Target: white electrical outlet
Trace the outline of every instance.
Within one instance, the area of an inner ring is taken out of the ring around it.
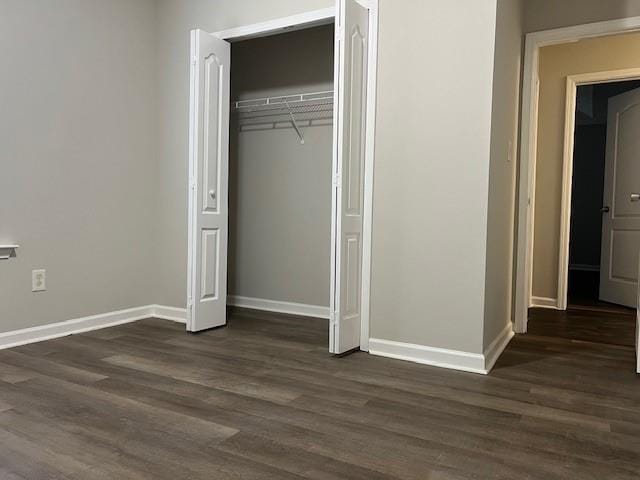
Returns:
[[[39,270],[32,270],[32,292],[40,292],[46,290],[46,270],[43,269]]]

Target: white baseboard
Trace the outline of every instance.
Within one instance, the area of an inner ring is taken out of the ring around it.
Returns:
[[[531,296],[531,303],[530,307],[539,308],[558,309],[557,299],[553,298],[543,297],[539,297]]]
[[[227,301],[228,305],[233,306],[259,310],[303,316],[322,318],[329,319],[329,307],[320,306],[278,301],[239,296],[228,296]]]
[[[22,329],[8,332],[0,333],[0,349],[10,348],[71,335],[110,327],[154,317],[184,323],[186,322],[186,309],[153,305],[145,306],[105,313],[39,326]]]
[[[484,355],[467,352],[425,346],[371,338],[369,345],[369,354],[402,360],[444,368],[452,369],[481,374],[486,374]]]
[[[514,335],[512,325],[508,324],[505,328],[485,351],[483,355],[468,352],[438,348],[379,339],[370,339],[369,350],[370,354],[438,367],[486,375],[488,374]]]
[[[500,356],[511,340],[514,336],[513,326],[511,322],[509,323],[487,348],[484,352],[485,363],[484,368],[487,373],[491,371]]]
[[[152,308],[153,309],[152,316],[156,318],[161,319],[168,320],[180,323],[186,324],[186,319],[187,313],[186,308],[181,308],[164,306],[160,305],[153,305]]]

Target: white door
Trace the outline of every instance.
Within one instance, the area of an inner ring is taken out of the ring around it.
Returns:
[[[194,332],[220,326],[226,324],[228,215],[228,157],[230,90],[230,44],[200,30],[195,30],[191,36],[191,87],[190,120],[189,263],[187,330]]]
[[[332,257],[335,267],[332,271],[331,299],[332,309],[330,328],[330,353],[340,354],[358,348],[360,344],[362,281],[364,176],[366,123],[369,9],[355,0],[338,0],[336,22],[337,40],[336,44],[337,64],[336,74],[337,110],[335,130],[336,147],[334,157],[334,185],[333,212],[335,220],[332,235]]]
[[[634,308],[637,306],[638,283],[638,266],[640,247],[640,88],[610,99],[607,129],[607,144],[604,195],[602,246],[600,281],[600,299],[609,302]]]

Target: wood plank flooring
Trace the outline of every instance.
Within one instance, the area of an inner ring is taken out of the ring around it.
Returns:
[[[439,479],[639,479],[640,469],[640,379],[633,373],[634,353],[632,347],[581,342],[538,335],[516,336],[489,377],[412,364],[359,353],[340,359],[327,355],[327,324],[323,321],[235,309],[228,327],[191,336],[180,324],[151,319],[117,327],[0,351],[0,479],[216,479],[333,479]]]
[[[566,311],[537,308],[530,309],[528,330],[530,334],[590,342],[633,347],[635,343],[636,315],[635,310],[610,304],[595,302],[591,304],[571,304]]]

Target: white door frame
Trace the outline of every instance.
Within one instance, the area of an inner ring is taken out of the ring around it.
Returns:
[[[531,305],[532,291],[532,278],[535,193],[539,86],[539,52],[542,47],[574,42],[585,39],[640,31],[640,17],[632,17],[623,19],[601,22],[526,34],[521,125],[521,152],[520,156],[516,270],[515,322],[515,332],[527,333],[528,309]],[[563,230],[562,246],[568,241],[567,231]],[[548,305],[554,308],[562,306],[559,294],[555,305]],[[563,189],[563,206],[567,194]],[[564,169],[565,181],[567,173]],[[561,287],[566,291],[566,285]]]
[[[362,308],[361,323],[361,336],[360,349],[368,352],[369,346],[371,259],[372,226],[373,216],[373,179],[374,163],[376,98],[377,86],[378,18],[378,0],[356,0],[370,10],[369,64],[368,68],[366,144],[364,176],[363,256],[362,261],[362,280],[361,303]],[[336,7],[310,11],[299,14],[224,30],[213,33],[218,38],[229,41],[236,41],[260,37],[297,30],[330,23],[336,19]],[[333,151],[335,156],[338,148],[336,135],[334,135]],[[336,219],[335,212],[332,212],[332,232],[335,227]],[[337,109],[334,109],[333,126],[337,125]],[[337,96],[341,86],[336,84],[334,88],[334,95]],[[333,277],[336,267],[332,259],[331,271]],[[336,55],[335,62],[337,70],[339,59]],[[331,178],[332,185],[337,179]],[[337,105],[337,97],[333,100]]]
[[[640,68],[634,68],[573,75],[567,77],[566,105],[564,131],[563,168],[561,207],[560,244],[558,276],[557,309],[562,310],[567,310],[569,258],[570,228],[573,168],[576,100],[578,86],[598,84],[640,79]]]

